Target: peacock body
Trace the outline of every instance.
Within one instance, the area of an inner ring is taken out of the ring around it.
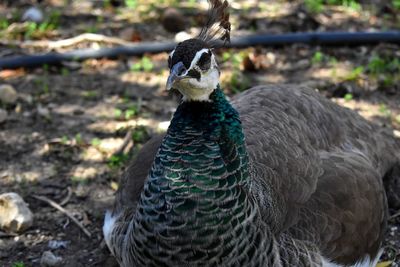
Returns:
[[[230,104],[219,87],[219,69],[209,45],[211,38],[221,29],[223,38],[229,38],[230,26],[226,12],[227,2],[212,1],[211,25],[220,20],[217,32],[202,31],[199,38],[181,42],[169,56],[170,73],[166,88],[176,88],[183,94],[183,100],[176,111],[166,134],[155,137],[146,144],[121,180],[113,211],[107,214],[103,230],[107,244],[121,266],[299,266],[373,266],[379,258],[381,245],[387,218],[387,202],[383,179],[390,181],[400,178],[400,174],[395,171],[400,161],[400,144],[396,139],[351,111],[336,105],[310,89],[296,86],[262,86],[250,89],[234,98]],[[400,196],[392,194],[394,200]]]

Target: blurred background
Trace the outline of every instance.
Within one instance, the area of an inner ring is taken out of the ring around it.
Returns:
[[[165,83],[168,75],[167,52],[133,57],[122,56],[112,59],[89,59],[81,62],[71,61],[31,68],[0,69],[0,193],[16,192],[27,202],[34,217],[28,228],[15,234],[0,229],[0,266],[37,266],[49,256],[59,266],[112,266],[116,264],[102,242],[101,230],[104,210],[112,204],[113,195],[118,186],[118,179],[129,161],[146,141],[155,133],[166,129],[180,97],[165,91]],[[108,48],[135,43],[151,42],[180,41],[196,35],[206,19],[207,1],[147,0],[112,0],[100,1],[78,0],[46,0],[40,1],[0,0],[0,60],[17,56],[55,52],[63,53],[74,50]],[[386,128],[400,138],[400,50],[398,45],[381,43],[376,45],[322,47],[298,44],[269,47],[258,46],[239,49],[215,49],[222,72],[221,81],[222,89],[230,96],[258,84],[277,83],[293,83],[312,87],[338,104],[355,110],[364,117]],[[400,0],[348,0],[254,1],[231,1],[232,37],[268,33],[275,34],[316,31],[379,31],[400,29]],[[400,266],[400,215],[392,210],[384,247],[387,266]],[[60,205],[90,233],[90,238],[63,212],[34,197],[43,196]]]

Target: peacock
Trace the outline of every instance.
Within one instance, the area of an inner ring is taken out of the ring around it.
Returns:
[[[230,36],[230,27],[227,1],[211,0],[208,21],[197,37],[179,43],[169,56],[168,61],[170,72],[167,82],[167,89],[177,89],[183,96],[166,133],[154,137],[143,147],[121,180],[112,211],[106,214],[103,230],[106,243],[120,265],[125,267],[142,266],[299,266],[375,266],[381,254],[388,212],[385,184],[392,187],[387,191],[393,205],[399,206],[399,191],[392,186],[399,186],[400,172],[400,142],[389,133],[365,120],[355,112],[339,106],[309,88],[295,85],[280,85],[258,86],[241,93],[228,102],[219,84],[220,71],[212,47],[221,39],[228,43]]]

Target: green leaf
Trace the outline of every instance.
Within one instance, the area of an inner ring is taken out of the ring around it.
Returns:
[[[345,101],[349,101],[353,99],[353,95],[351,93],[347,93],[347,95],[346,93],[344,97]]]
[[[93,138],[91,141],[91,145],[94,146],[99,146],[101,144],[101,140],[98,138]]]
[[[322,62],[324,58],[324,54],[322,52],[318,51],[313,55],[311,62],[312,60],[312,64],[317,64]]]

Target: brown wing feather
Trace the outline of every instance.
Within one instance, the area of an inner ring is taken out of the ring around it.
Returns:
[[[116,194],[116,198],[113,213],[119,213],[123,207],[135,207],[137,202],[138,201],[144,185],[144,182],[148,174],[152,164],[157,151],[162,141],[164,134],[158,134],[153,137],[143,146],[121,178],[120,181],[119,188]]]
[[[233,103],[241,114],[249,155],[254,167],[253,191],[261,206],[266,218],[273,218],[271,222],[277,232],[291,232],[293,237],[310,240],[318,244],[325,254],[331,258],[350,263],[368,253],[372,256],[376,254],[381,241],[386,220],[386,199],[382,181],[383,176],[400,159],[396,156],[400,151],[400,145],[391,137],[383,135],[380,129],[366,121],[354,112],[336,105],[312,90],[285,85],[254,88],[235,97]]]

